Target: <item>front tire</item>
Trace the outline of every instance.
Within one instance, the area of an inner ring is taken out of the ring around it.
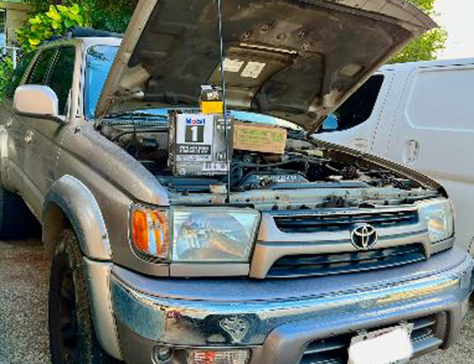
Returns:
[[[119,363],[115,359],[111,358],[101,347],[95,335],[89,301],[83,258],[77,239],[73,231],[69,230],[64,230],[55,251],[51,268],[49,302],[49,326],[51,359],[53,364],[106,364]]]

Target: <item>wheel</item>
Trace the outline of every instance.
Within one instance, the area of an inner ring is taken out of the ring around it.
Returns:
[[[39,231],[39,224],[22,199],[17,195],[8,191],[1,187],[0,188],[0,239],[6,240],[19,239],[30,237],[35,232]]]
[[[118,363],[118,361],[110,357],[101,347],[96,337],[93,325],[88,295],[87,282],[83,262],[83,257],[76,236],[72,230],[63,230],[53,257],[51,268],[49,299],[49,326],[51,359],[53,364],[107,364]]]

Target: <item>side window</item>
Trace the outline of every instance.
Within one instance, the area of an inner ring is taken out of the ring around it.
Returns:
[[[22,58],[14,72],[11,80],[6,88],[5,97],[11,100],[15,97],[14,96],[16,90],[20,85],[25,73],[29,66],[35,54],[33,53],[29,53]]]
[[[57,94],[59,101],[59,110],[60,114],[66,114],[67,110],[66,110],[69,93],[72,87],[75,64],[75,59],[76,51],[74,47],[61,47],[51,70],[49,79],[46,84],[48,86]]]
[[[59,102],[59,114],[65,114],[69,93],[72,86],[75,63],[75,47],[59,47],[61,48],[46,50],[40,54],[27,80],[27,84],[44,85],[49,86],[57,94]]]
[[[385,77],[381,75],[376,75],[372,77],[343,104],[339,108],[334,114],[328,116],[319,132],[321,133],[347,130],[363,123],[369,119],[372,113],[380,92]]]
[[[51,69],[51,64],[56,54],[57,50],[55,49],[51,49],[45,51],[41,53],[37,59],[35,64],[31,72],[28,77],[26,84],[39,85],[45,85],[49,77],[50,67]]]

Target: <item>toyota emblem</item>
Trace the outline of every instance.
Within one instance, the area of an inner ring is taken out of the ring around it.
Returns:
[[[378,238],[378,234],[376,229],[372,225],[366,224],[358,224],[354,226],[354,227],[351,233],[351,239],[352,243],[357,249],[362,250],[368,250],[372,248],[376,245]]]

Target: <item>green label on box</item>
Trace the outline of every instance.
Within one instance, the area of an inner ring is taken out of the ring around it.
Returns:
[[[284,153],[284,149],[286,144],[286,130],[278,128],[263,126],[257,126],[241,125],[235,125],[234,132],[234,149],[280,154]]]
[[[280,142],[284,139],[282,134],[278,132],[270,131],[256,130],[252,130],[246,129],[248,130],[240,130],[237,134],[238,139],[240,142],[251,143],[276,142]]]

